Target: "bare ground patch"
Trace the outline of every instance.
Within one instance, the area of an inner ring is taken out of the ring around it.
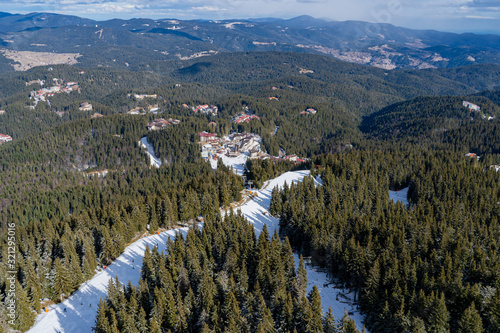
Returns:
[[[78,63],[77,58],[83,55],[76,53],[61,53],[43,52],[23,51],[19,51],[4,49],[0,49],[0,52],[7,58],[16,62],[12,65],[16,71],[24,71],[37,66],[53,65],[58,64],[67,64],[72,65]]]

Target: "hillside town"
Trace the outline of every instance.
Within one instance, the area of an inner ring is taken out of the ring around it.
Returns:
[[[77,82],[67,82],[64,84],[62,80],[54,78],[55,85],[48,88],[44,88],[35,91],[31,91],[30,95],[30,99],[34,100],[35,105],[31,107],[34,108],[39,101],[48,101],[48,97],[51,97],[58,93],[69,93],[73,91],[79,91],[79,86]],[[43,86],[46,82],[39,80],[36,82]]]
[[[200,139],[201,149],[201,155],[206,161],[217,160],[224,156],[228,158],[243,158],[244,161],[248,158],[253,159],[270,159],[274,161],[292,161],[298,163],[305,162],[305,159],[301,159],[295,154],[279,157],[271,156],[267,153],[262,151],[260,145],[262,141],[260,135],[249,133],[237,133],[235,132],[220,138],[214,133],[200,132],[198,135]]]

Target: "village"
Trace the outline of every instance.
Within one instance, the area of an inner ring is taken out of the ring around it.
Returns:
[[[234,132],[221,138],[217,137],[215,133],[201,132],[198,135],[200,139],[201,149],[201,155],[206,161],[210,161],[213,167],[216,161],[222,158],[225,164],[236,164],[234,163],[244,164],[247,159],[270,159],[274,161],[291,161],[297,163],[301,163],[307,161],[294,154],[280,157],[271,156],[267,153],[262,151],[260,146],[261,142],[261,138],[259,135],[250,133],[238,133]]]
[[[73,91],[79,91],[79,86],[77,82],[67,82],[64,84],[62,80],[55,78],[53,80],[55,85],[48,88],[43,88],[39,90],[32,91],[30,95],[30,99],[34,100],[35,105],[30,107],[34,109],[39,101],[45,101],[49,102],[48,97],[54,96],[54,94],[65,92],[63,93],[69,93]],[[42,86],[46,83],[40,79],[35,82],[27,82],[30,83],[37,83]]]

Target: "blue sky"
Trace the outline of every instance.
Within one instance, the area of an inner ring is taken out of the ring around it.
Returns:
[[[147,18],[208,19],[216,20],[261,17],[272,17],[289,18],[305,14],[320,18],[342,21],[347,20],[359,20],[380,23],[387,23],[412,28],[462,32],[494,32],[500,34],[500,0],[333,0],[147,0],[111,0],[0,0],[0,10],[12,13],[47,12],[74,15],[100,20],[115,18],[127,19],[137,17]]]

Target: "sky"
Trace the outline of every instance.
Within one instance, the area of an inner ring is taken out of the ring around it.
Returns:
[[[204,19],[215,20],[256,18],[264,17],[290,18],[302,15],[309,15],[313,17],[339,21],[356,20],[378,23],[387,23],[417,29],[434,29],[442,31],[492,33],[500,34],[500,0],[146,0],[17,0],[0,0],[0,11],[15,13],[46,12],[73,15],[99,20],[105,20],[115,18],[147,18]]]

